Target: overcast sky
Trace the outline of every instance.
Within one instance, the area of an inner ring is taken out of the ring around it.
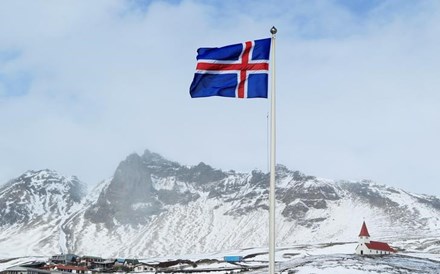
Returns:
[[[0,2],[0,184],[31,169],[54,169],[67,176],[75,175],[90,185],[112,176],[119,162],[133,152],[142,153],[146,148],[172,160],[187,165],[195,165],[202,161],[216,168],[247,172],[255,168],[267,171],[267,117],[270,102],[264,99],[242,100],[218,97],[190,99],[189,90],[196,63],[196,48],[220,46],[269,37],[272,24],[278,28],[276,49],[277,109],[277,162],[310,175],[331,179],[361,180],[366,179],[419,193],[440,195],[440,1],[377,1],[373,0],[345,1],[196,1],[118,1],[114,0],[82,1],[14,1]]]

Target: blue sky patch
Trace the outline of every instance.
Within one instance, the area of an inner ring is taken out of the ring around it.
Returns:
[[[2,67],[2,63],[3,64],[18,58],[21,54],[20,51],[16,50],[0,50],[0,68]]]
[[[30,85],[32,81],[31,73],[26,72],[19,72],[11,74],[6,74],[0,73],[0,96],[5,97],[17,97],[25,95],[29,92]]]

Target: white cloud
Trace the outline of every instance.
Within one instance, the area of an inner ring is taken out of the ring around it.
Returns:
[[[13,52],[13,59],[0,58],[0,75],[12,76],[21,71],[29,74],[29,90],[19,96],[5,96],[4,84],[0,86],[0,182],[16,176],[27,169],[53,168],[68,175],[73,174],[92,184],[111,175],[117,165],[127,154],[148,148],[184,164],[196,164],[201,160],[220,168],[247,171],[256,167],[266,170],[266,116],[269,103],[265,100],[236,101],[222,98],[191,100],[187,91],[193,75],[196,48],[203,46],[219,46],[268,36],[270,27],[275,24],[279,30],[277,42],[278,132],[278,162],[313,175],[338,179],[357,179],[368,178],[419,192],[440,193],[435,163],[440,151],[439,105],[440,96],[437,91],[440,54],[437,49],[440,38],[439,6],[435,1],[399,6],[379,3],[364,13],[356,12],[334,1],[280,1],[226,2],[184,1],[177,3],[152,0],[148,8],[139,8],[142,2],[124,1],[38,1],[28,2],[14,1],[0,4],[0,53]]]

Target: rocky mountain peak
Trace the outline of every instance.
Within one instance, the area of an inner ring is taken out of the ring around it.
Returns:
[[[157,158],[158,156],[148,152],[147,155],[153,156],[146,160],[137,154],[132,154],[119,164],[110,183],[100,195],[96,203],[86,211],[85,217],[96,223],[103,223],[108,227],[112,227],[117,224],[115,222],[126,224],[134,224],[145,223],[150,215],[158,214],[161,210],[161,206],[157,199],[157,192],[153,185],[151,177],[152,171],[148,163],[148,159]]]
[[[145,150],[142,156],[142,159],[148,164],[154,164],[159,165],[164,164],[170,162],[170,161],[164,158],[164,157],[157,153],[152,152],[148,150]]]
[[[215,169],[209,165],[205,164],[204,162],[200,162],[199,164],[190,168],[181,174],[181,179],[190,182],[195,182],[199,185],[202,185],[222,180],[227,177],[226,173],[218,169]]]
[[[79,204],[84,196],[86,188],[76,177],[71,177],[67,178],[58,174],[56,171],[46,169],[35,171],[31,170],[26,172],[17,178],[11,180],[5,185],[0,188],[0,216],[3,216],[0,220],[0,225],[9,224],[22,224],[55,218],[59,216],[67,214],[72,207]]]

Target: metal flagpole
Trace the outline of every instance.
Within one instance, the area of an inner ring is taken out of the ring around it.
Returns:
[[[269,274],[275,274],[275,171],[276,163],[275,155],[276,145],[275,114],[275,41],[277,30],[275,27],[272,27],[270,31],[272,35],[271,42],[271,85],[271,119],[270,128],[271,132],[270,145],[270,176],[269,199]]]

